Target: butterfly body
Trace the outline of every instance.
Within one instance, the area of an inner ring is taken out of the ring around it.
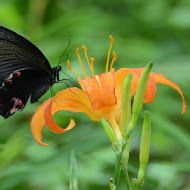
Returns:
[[[50,86],[59,81],[59,72],[62,68],[59,66],[52,68],[46,58],[39,49],[25,38],[10,30],[0,26],[0,113],[5,119],[12,115],[17,111],[22,111],[24,108],[29,98],[31,103],[37,102],[40,97],[48,90]]]

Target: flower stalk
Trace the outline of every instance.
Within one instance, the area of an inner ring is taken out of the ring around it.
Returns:
[[[120,178],[121,170],[121,166],[122,152],[120,152],[120,153],[116,155],[116,158],[115,171],[113,183],[115,184],[116,188],[116,190],[118,189],[118,186]]]
[[[130,145],[128,141],[125,146],[122,153],[122,170],[126,180],[127,188],[128,190],[132,190],[130,181],[128,171],[128,165],[129,155],[129,151]]]

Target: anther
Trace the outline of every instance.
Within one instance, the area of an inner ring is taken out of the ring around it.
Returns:
[[[79,61],[82,71],[84,78],[88,78],[87,77],[82,61],[79,53],[79,48],[77,46],[76,51],[76,53],[78,57]]]
[[[77,56],[79,53],[79,48],[77,46],[76,51]]]
[[[95,60],[95,58],[91,57],[90,60],[92,62],[96,61]]]
[[[114,37],[113,39],[112,35],[109,35],[110,41],[113,47],[114,41]]]
[[[80,76],[78,72],[74,69],[72,68],[70,64],[70,60],[67,61],[67,65],[69,69],[69,70],[73,71],[77,76],[78,77],[80,78]]]
[[[70,66],[70,61],[68,59],[67,64],[67,65],[70,71],[71,70],[72,72],[71,64]]]
[[[117,60],[117,56],[115,51],[113,51],[113,56],[110,68],[110,72],[112,70],[114,62]]]
[[[94,68],[93,63],[94,65],[95,60],[92,56],[90,59],[91,71],[93,76],[95,76]]]
[[[83,45],[81,46],[84,51],[87,52],[87,48]]]
[[[93,64],[90,63],[87,53],[87,49],[86,46],[83,45],[82,48],[84,51],[85,57],[89,67],[92,74],[93,77],[95,75],[94,72]]]
[[[117,60],[117,56],[115,50],[113,53],[113,60],[116,61]]]

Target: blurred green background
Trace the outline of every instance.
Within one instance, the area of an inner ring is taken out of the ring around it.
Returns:
[[[87,0],[0,0],[0,24],[24,36],[38,46],[50,62],[52,67],[57,66],[60,57],[71,38],[71,43],[65,55],[69,55],[72,64],[77,70],[79,66],[75,52],[76,46],[87,45],[88,53],[96,59],[95,66],[96,73],[104,72],[107,52],[109,45],[109,34],[113,35],[115,40],[114,49],[117,53],[118,59],[114,66],[116,70],[122,67],[144,67],[148,62],[153,61],[153,71],[162,73],[171,80],[179,84],[189,105],[190,75],[190,0],[153,0],[122,0],[107,0],[101,1]],[[0,117],[0,190],[61,190],[69,189],[70,161],[70,154],[73,149],[76,155],[79,169],[79,186],[81,190],[108,190],[109,177],[113,177],[115,158],[112,148],[99,123],[93,122],[84,114],[72,114],[68,112],[60,113],[56,117],[59,124],[63,126],[67,125],[71,116],[76,120],[77,125],[73,130],[61,135],[52,134],[48,129],[44,130],[43,135],[44,141],[49,143],[48,147],[39,146],[34,140],[30,131],[30,120],[38,105],[51,96],[50,90],[42,97],[38,103],[32,104],[28,103],[25,109],[6,120]],[[145,183],[142,189],[147,190],[190,190],[190,120],[189,113],[181,116],[182,102],[179,94],[169,87],[158,85],[157,95],[153,103],[144,106],[144,110],[150,110],[152,118],[152,127],[150,161],[146,173]],[[137,177],[139,148],[143,114],[133,135],[132,140],[129,167],[130,177]],[[66,60],[61,64],[64,71],[76,80],[76,76],[67,69]],[[56,84],[53,88],[55,93],[66,87],[64,84]],[[125,184],[124,179],[121,178],[120,190],[124,190]]]

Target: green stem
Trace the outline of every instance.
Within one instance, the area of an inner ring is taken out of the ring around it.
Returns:
[[[141,185],[136,182],[134,186],[134,190],[141,190],[142,185]]]
[[[123,170],[123,166],[122,169],[122,170],[125,176],[127,186],[127,190],[132,190],[131,184],[130,183],[129,176],[127,171]]]
[[[118,187],[120,177],[121,169],[121,164],[122,152],[118,154],[117,153],[116,158],[115,171],[114,180],[113,182],[116,186],[116,190]]]
[[[128,167],[129,151],[129,140],[127,144],[126,143],[120,144],[116,144],[113,146],[115,150],[116,154],[116,160],[115,169],[115,173],[113,181],[114,186],[115,190],[119,189],[118,188],[118,186],[120,178],[121,170],[122,170],[125,176],[127,185],[127,190],[132,190],[128,174]],[[121,147],[121,149],[119,148],[117,147]],[[111,186],[110,187],[111,189]]]
[[[127,142],[126,141],[124,145],[123,143],[122,152],[122,170],[126,179],[127,186],[127,190],[131,190],[132,189],[131,186],[128,173],[128,168],[129,152],[130,145],[129,143],[129,139]]]

